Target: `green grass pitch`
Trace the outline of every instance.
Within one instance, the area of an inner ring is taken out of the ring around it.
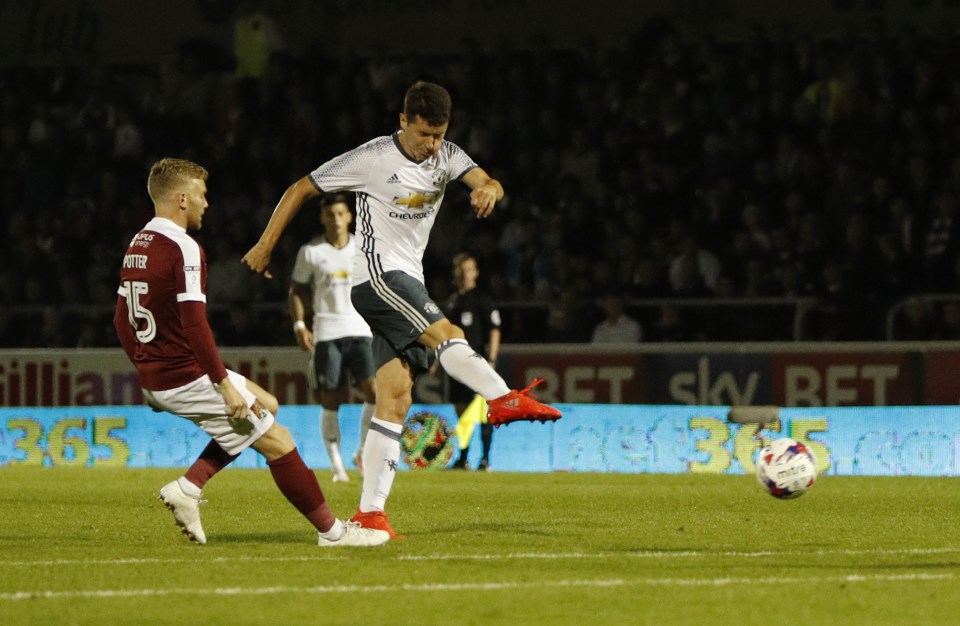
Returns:
[[[576,625],[769,624],[957,624],[960,613],[960,482],[946,478],[822,477],[807,496],[780,502],[763,493],[751,476],[473,473],[433,471],[399,473],[388,508],[395,528],[409,538],[377,548],[318,549],[314,531],[279,494],[266,470],[227,470],[209,483],[202,510],[208,546],[189,544],[155,496],[159,486],[178,475],[178,470],[53,469],[10,467],[0,469],[0,618],[1,624],[447,624]],[[329,472],[317,472],[335,513],[348,517],[356,508],[361,483],[331,484]]]

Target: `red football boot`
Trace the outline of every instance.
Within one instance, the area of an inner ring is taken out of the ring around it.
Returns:
[[[544,381],[544,379],[535,379],[530,385],[521,391],[514,390],[498,398],[488,401],[487,421],[495,427],[518,421],[538,421],[542,422],[555,421],[562,417],[562,413],[554,408],[537,401],[531,389]]]
[[[405,539],[405,536],[396,534],[389,523],[385,512],[381,511],[362,512],[358,509],[357,513],[352,517],[350,521],[359,523],[361,527],[386,531],[390,536],[390,540]]]

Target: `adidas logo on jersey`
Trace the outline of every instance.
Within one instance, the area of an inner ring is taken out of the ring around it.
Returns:
[[[399,178],[395,172],[394,174],[390,176],[386,182],[389,184],[390,183],[398,183],[400,182]]]

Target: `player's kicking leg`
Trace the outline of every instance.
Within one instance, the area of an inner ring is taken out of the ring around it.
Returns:
[[[510,389],[496,371],[462,338],[452,338],[439,343],[436,349],[438,359],[446,372],[457,380],[470,387],[486,399],[489,407],[487,417],[489,423],[496,427],[518,421],[554,421],[562,418],[562,412],[538,401],[530,390],[544,380],[538,379],[524,389],[519,391]],[[431,327],[428,331],[449,323],[444,320]]]

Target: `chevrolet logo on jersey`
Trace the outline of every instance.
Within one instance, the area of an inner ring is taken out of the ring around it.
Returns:
[[[425,205],[432,204],[435,200],[438,194],[434,193],[424,195],[417,192],[406,198],[395,197],[393,201],[396,205],[404,206],[413,209],[419,209]]]

